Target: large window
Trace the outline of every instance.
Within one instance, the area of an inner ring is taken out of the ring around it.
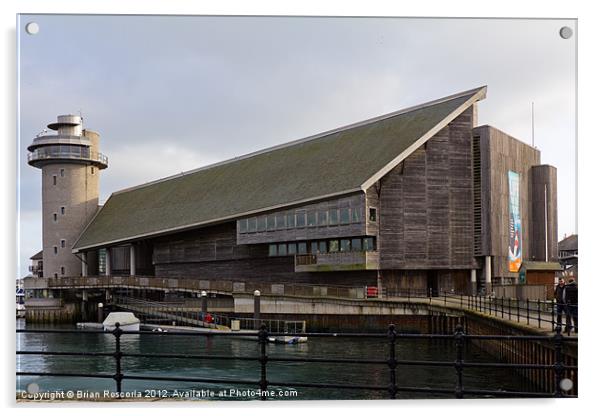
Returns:
[[[329,225],[338,225],[339,223],[338,209],[334,208],[333,209],[329,209],[328,215],[329,217]]]
[[[306,223],[305,212],[297,212],[296,215],[296,226],[299,227],[305,227],[306,225]]]
[[[286,226],[288,229],[296,227],[295,226],[295,217],[293,212],[290,212],[286,214]]]
[[[266,216],[262,216],[257,218],[257,230],[258,232],[262,232],[266,231],[267,224],[266,223]]]
[[[285,227],[285,215],[281,213],[280,214],[276,214],[276,228],[279,229],[284,229]]]
[[[257,230],[257,218],[255,217],[253,217],[248,219],[248,232],[256,232]]]
[[[274,230],[276,226],[276,219],[274,214],[272,214],[267,216],[267,227],[268,231]]]
[[[317,224],[317,213],[314,211],[309,211],[307,214],[307,226],[310,227],[315,227]]]
[[[328,217],[327,211],[323,210],[319,210],[321,211],[318,211],[318,225],[321,226],[325,226],[327,225]]]
[[[341,225],[345,225],[350,223],[350,209],[348,208],[341,208],[340,211],[340,223]]]

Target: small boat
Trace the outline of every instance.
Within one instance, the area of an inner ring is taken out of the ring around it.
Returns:
[[[115,328],[115,324],[118,323],[121,330],[128,331],[140,331],[140,320],[131,312],[111,312],[103,322],[103,327],[105,331],[113,331]]]
[[[296,336],[292,335],[293,336],[284,336],[268,337],[268,341],[270,342],[284,344],[293,344],[306,343],[307,341],[307,337]]]

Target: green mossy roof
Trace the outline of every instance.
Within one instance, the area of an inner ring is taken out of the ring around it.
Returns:
[[[187,227],[215,222],[254,211],[347,192],[359,192],[361,185],[461,106],[474,97],[482,89],[476,89],[439,102],[335,131],[304,141],[296,142],[253,155],[232,160],[221,164],[112,194],[76,242],[74,249],[91,247]]]

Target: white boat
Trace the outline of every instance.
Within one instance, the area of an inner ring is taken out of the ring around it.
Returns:
[[[103,322],[103,327],[105,331],[113,331],[115,328],[115,324],[118,323],[121,330],[128,331],[140,331],[140,320],[131,312],[111,312]]]
[[[268,342],[287,344],[293,344],[306,343],[307,341],[307,337],[296,336],[292,335],[293,336],[284,336],[268,337]]]

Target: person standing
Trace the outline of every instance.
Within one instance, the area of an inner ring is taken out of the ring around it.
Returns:
[[[564,279],[561,278],[558,283],[555,289],[554,294],[556,303],[557,321],[557,325],[562,328],[562,315],[565,314],[566,318],[566,324],[567,330],[569,325],[568,319],[569,321],[566,299],[566,287]]]
[[[570,278],[568,284],[565,289],[565,295],[567,306],[567,322],[568,334],[573,328],[575,333],[579,332],[578,331],[578,292],[577,285],[574,279]]]

